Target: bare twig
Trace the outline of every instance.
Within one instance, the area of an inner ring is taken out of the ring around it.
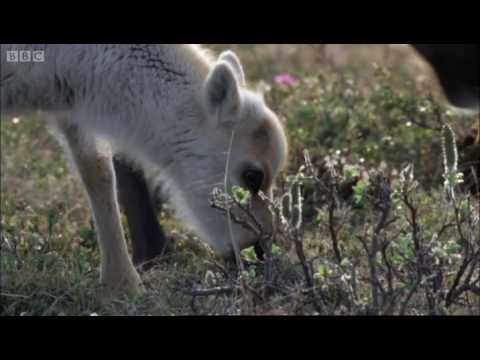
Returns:
[[[234,291],[234,287],[213,287],[215,288],[203,289],[188,290],[182,289],[181,291],[185,294],[195,297],[202,296],[220,295],[223,294],[230,294]]]

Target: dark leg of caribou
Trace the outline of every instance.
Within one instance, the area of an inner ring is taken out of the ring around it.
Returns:
[[[143,269],[148,269],[153,265],[151,260],[165,252],[167,244],[167,239],[157,219],[155,206],[153,205],[147,185],[142,174],[133,170],[129,165],[116,157],[114,161],[117,183],[118,198],[127,219],[132,244],[133,254],[133,262],[135,266],[142,266]]]
[[[264,254],[265,256],[262,246],[260,245],[261,244],[257,242],[254,246],[254,250],[258,259],[260,260],[264,260]]]
[[[432,66],[436,73],[444,90],[446,95],[453,105],[466,108],[478,108],[480,101],[480,78],[479,69],[480,63],[479,44],[411,44]]]

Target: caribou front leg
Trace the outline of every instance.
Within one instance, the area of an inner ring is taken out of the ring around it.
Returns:
[[[152,260],[165,253],[167,246],[167,239],[158,221],[154,204],[151,198],[147,184],[142,173],[134,170],[120,157],[114,157],[114,166],[117,183],[118,195],[119,200],[127,219],[132,245],[133,257],[133,264],[146,270],[152,267],[153,263]]]
[[[97,238],[101,255],[101,281],[106,287],[108,295],[124,294],[135,295],[141,293],[142,289],[141,280],[130,259],[120,219],[120,215],[116,192],[116,182],[111,152],[100,147],[96,140],[77,126],[63,122],[58,122],[58,127],[64,135],[71,153],[72,157],[86,189],[94,216],[97,232]]]

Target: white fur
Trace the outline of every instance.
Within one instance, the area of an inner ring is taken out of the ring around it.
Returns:
[[[242,184],[238,174],[242,163],[269,163],[272,180],[286,159],[286,139],[276,117],[265,105],[262,99],[246,90],[244,73],[238,58],[231,52],[223,53],[216,61],[200,47],[192,45],[2,45],[1,100],[2,110],[9,111],[40,108],[50,113],[66,139],[87,190],[94,213],[102,252],[102,278],[111,287],[138,288],[138,277],[127,257],[125,242],[118,220],[118,207],[115,196],[99,196],[100,191],[111,193],[106,188],[114,186],[111,162],[111,152],[126,154],[148,172],[160,171],[180,216],[206,241],[221,253],[227,253],[231,248],[224,217],[210,207],[209,198],[212,188],[222,184],[229,139],[232,131],[236,131],[236,142],[232,150],[232,171],[229,185]],[[11,49],[45,50],[45,63],[6,63],[4,52]],[[252,133],[263,122],[269,122],[269,151],[254,151],[256,146]],[[241,228],[236,227],[241,247],[250,244],[254,239]],[[96,178],[93,163],[97,164],[105,174],[101,180]],[[109,144],[109,151],[100,150],[100,138]],[[125,283],[119,285],[119,277],[127,279]],[[107,253],[118,254],[111,259]],[[110,214],[104,209],[114,209]]]

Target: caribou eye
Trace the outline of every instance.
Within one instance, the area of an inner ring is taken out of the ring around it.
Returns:
[[[261,189],[264,179],[264,175],[262,171],[261,170],[253,169],[248,169],[243,172],[243,180],[248,189],[254,194],[259,193],[257,192]]]

